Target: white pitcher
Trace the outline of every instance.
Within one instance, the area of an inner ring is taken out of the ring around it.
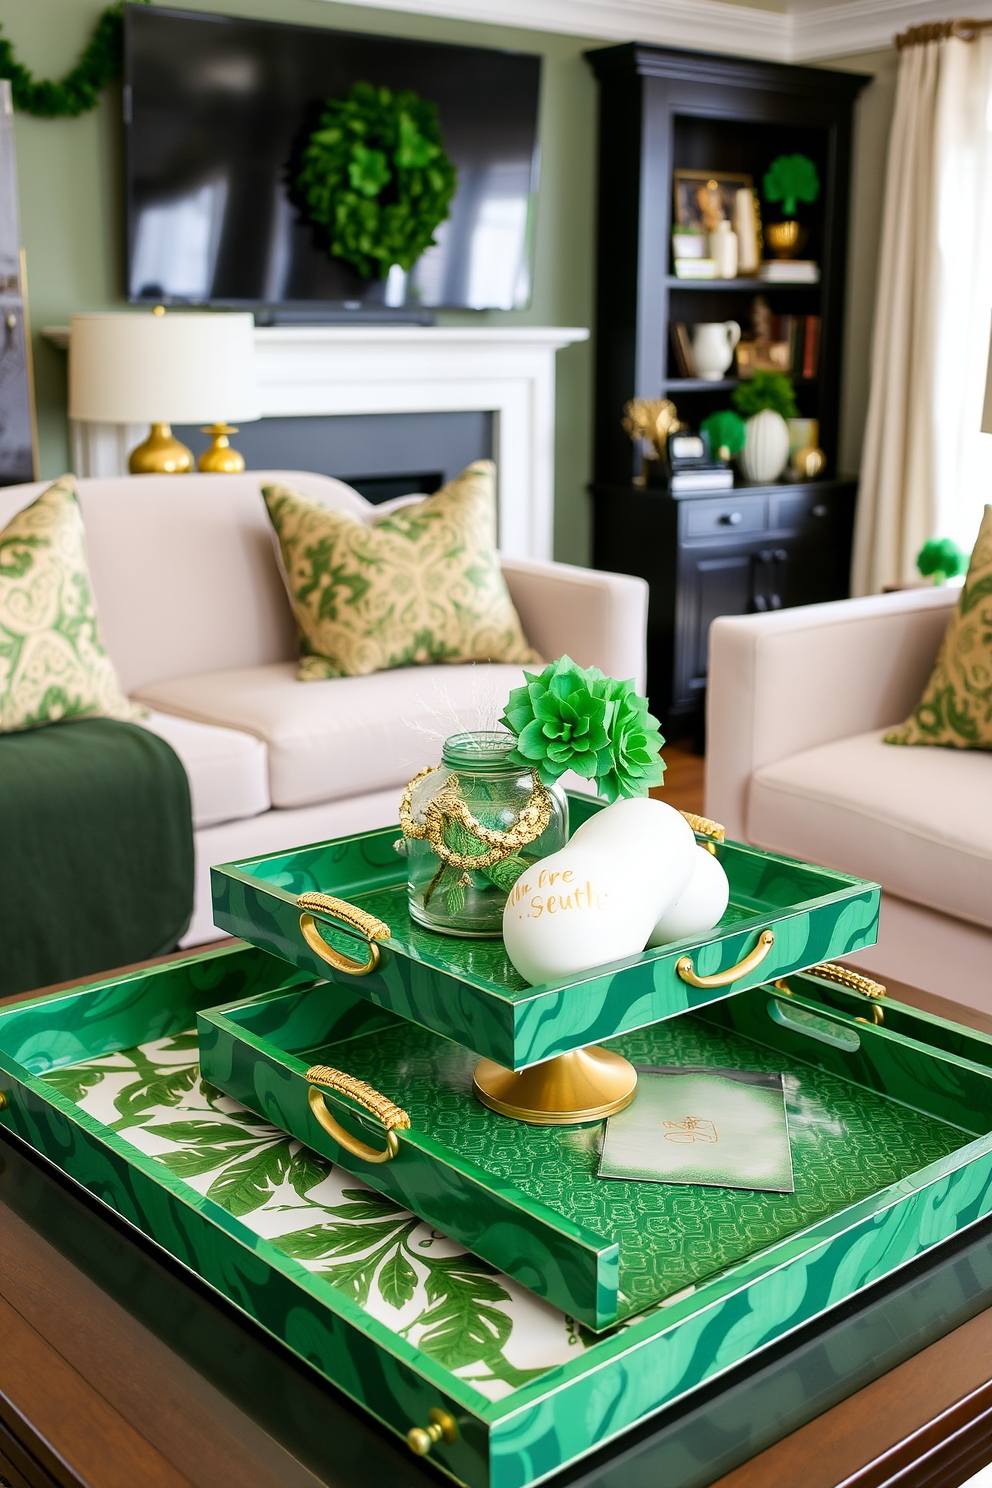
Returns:
[[[697,376],[707,380],[721,380],[732,363],[735,349],[741,337],[741,328],[736,321],[699,323],[693,327],[692,346]]]

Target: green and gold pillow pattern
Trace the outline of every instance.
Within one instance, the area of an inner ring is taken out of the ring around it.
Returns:
[[[992,749],[992,506],[987,506],[957,608],[949,624],[931,676],[919,705],[904,725],[884,736],[889,744],[934,745],[958,748]]]
[[[8,733],[62,720],[98,716],[130,720],[144,715],[123,696],[115,669],[102,642],[88,574],[83,523],[72,478],[66,475],[15,516],[0,534],[0,733]]]
[[[528,644],[503,579],[496,551],[495,467],[480,460],[432,496],[375,518],[368,524],[281,486],[265,486],[263,494],[278,541],[301,644],[300,680],[362,675],[412,664],[494,662],[527,664],[541,660]]]

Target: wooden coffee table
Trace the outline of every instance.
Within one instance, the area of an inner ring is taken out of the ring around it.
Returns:
[[[0,1139],[0,1488],[308,1488],[418,1488],[449,1482],[297,1362],[256,1327],[26,1150],[5,1137]],[[548,1488],[670,1488],[715,1481],[719,1488],[939,1488],[953,1488],[992,1459],[992,1226],[989,1219],[941,1249],[941,1265],[915,1263],[882,1287],[869,1310],[859,1300],[837,1309],[829,1328],[794,1336],[709,1388],[700,1405],[677,1421],[663,1416],[550,1482]],[[693,1441],[725,1443],[724,1456],[740,1462],[745,1427],[773,1441],[778,1429],[758,1419],[774,1400],[789,1414],[789,1396],[803,1391],[818,1414],[748,1460],[717,1479],[676,1471]],[[857,1390],[841,1381],[845,1356],[860,1350],[862,1378],[883,1369],[913,1308],[930,1317],[918,1335],[925,1346]],[[992,1033],[992,1017],[890,983],[891,995]],[[953,1271],[954,1311],[945,1329],[933,1293]],[[862,1340],[870,1335],[878,1351],[874,1371]]]

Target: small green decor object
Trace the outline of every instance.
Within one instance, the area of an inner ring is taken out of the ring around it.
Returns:
[[[435,106],[411,91],[393,92],[388,88],[357,81],[345,99],[327,99],[320,123],[302,153],[303,167],[296,182],[311,220],[327,229],[331,255],[353,264],[364,278],[385,277],[393,264],[407,271],[434,241],[434,231],[447,218],[457,184],[457,171],[444,148]]]
[[[700,429],[708,438],[711,451],[720,460],[728,461],[743,449],[746,441],[746,428],[744,420],[734,410],[723,410],[712,414],[701,421]]]
[[[820,181],[815,163],[808,157],[798,153],[791,155],[783,155],[776,158],[763,178],[764,195],[769,202],[781,202],[785,216],[789,219],[796,214],[798,201],[810,203],[817,201],[820,189]]]
[[[662,784],[665,766],[659,753],[664,742],[658,720],[648,712],[647,700],[637,693],[632,680],[620,681],[608,678],[595,667],[582,668],[565,655],[538,675],[525,672],[526,685],[512,690],[501,722],[517,738],[512,758],[534,770],[545,785],[552,785],[569,770],[595,782],[599,794],[611,803],[621,797],[647,796],[650,788]]]
[[[740,384],[731,395],[731,400],[742,418],[749,418],[765,409],[772,409],[786,419],[797,417],[798,413],[793,384],[786,374],[774,371],[757,370],[751,379]]]
[[[925,543],[916,558],[917,569],[923,577],[933,577],[937,586],[964,573],[968,564],[968,555],[950,538],[932,538]]]
[[[122,72],[122,3],[108,6],[99,16],[92,36],[77,64],[60,82],[35,79],[30,70],[17,60],[11,42],[0,34],[0,79],[10,80],[14,109],[44,118],[76,117],[97,107],[101,91]]]

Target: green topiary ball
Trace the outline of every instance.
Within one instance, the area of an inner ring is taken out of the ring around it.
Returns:
[[[457,171],[444,149],[435,106],[411,91],[396,92],[359,81],[345,99],[330,99],[302,155],[302,168],[295,181],[311,220],[328,230],[330,254],[354,265],[364,278],[385,277],[393,263],[407,271],[434,241],[434,231],[447,218],[457,185]]]
[[[934,576],[938,584],[965,572],[968,564],[968,555],[950,538],[932,538],[925,543],[917,556],[916,565],[921,575],[925,577]]]
[[[707,435],[711,451],[716,458],[728,460],[743,449],[746,441],[746,428],[744,420],[732,410],[723,410],[712,414],[703,419],[700,425],[701,431]]]

